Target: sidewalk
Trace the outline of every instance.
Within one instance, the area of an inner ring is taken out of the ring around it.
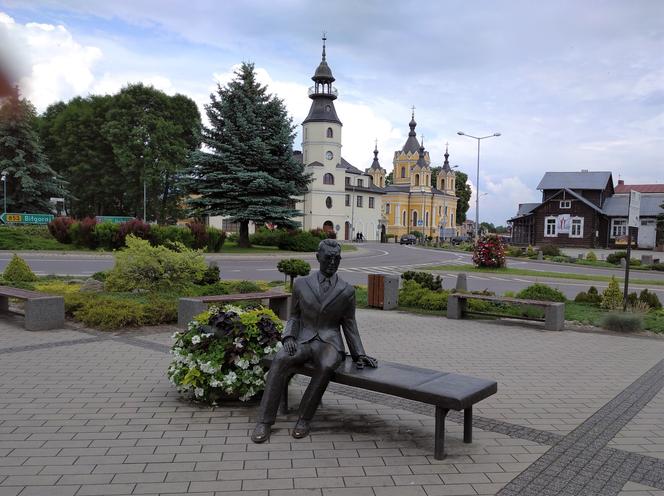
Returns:
[[[258,446],[247,438],[255,421],[256,405],[200,408],[181,400],[166,378],[171,329],[110,334],[71,329],[42,332],[24,331],[20,318],[2,316],[0,323],[0,495],[91,495],[170,494],[278,496],[383,496],[487,494],[584,494],[611,495],[664,494],[664,339],[568,331],[546,332],[533,326],[360,310],[358,320],[367,353],[380,359],[495,379],[499,384],[498,393],[475,406],[474,443],[462,444],[462,416],[450,413],[446,445],[448,456],[444,461],[433,460],[433,410],[429,406],[338,385],[331,386],[317,415],[310,438],[295,440],[289,434],[297,416],[280,417],[270,442]],[[291,403],[296,404],[303,390],[304,378],[291,388]]]

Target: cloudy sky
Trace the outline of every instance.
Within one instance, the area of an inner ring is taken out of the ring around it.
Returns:
[[[23,91],[41,111],[53,102],[81,95],[115,92],[129,82],[143,81],[170,93],[185,93],[203,107],[217,82],[226,83],[240,61],[254,62],[264,83],[284,101],[295,122],[299,124],[308,112],[307,86],[320,58],[322,30],[328,32],[328,58],[340,95],[336,108],[343,123],[343,156],[361,169],[371,164],[373,145],[377,138],[382,166],[392,171],[391,155],[405,143],[412,104],[415,108],[418,135],[423,134],[434,165],[442,165],[445,143],[449,143],[451,164],[457,164],[476,182],[477,141],[456,135],[461,130],[478,137],[500,132],[503,136],[482,141],[480,175],[480,218],[500,225],[515,212],[518,202],[538,201],[536,186],[544,171],[610,170],[616,180],[637,183],[664,182],[664,2],[659,0],[603,1],[598,0],[543,2],[520,1],[298,0],[257,1],[171,0],[117,0],[106,2],[83,0],[0,0],[0,55],[13,66]],[[474,202],[468,215],[474,219]]]

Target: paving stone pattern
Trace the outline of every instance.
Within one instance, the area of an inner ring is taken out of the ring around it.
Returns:
[[[200,408],[181,400],[165,377],[171,328],[162,332],[105,334],[72,329],[34,333],[23,330],[19,322],[3,320],[0,324],[0,495],[46,495],[139,494],[377,496],[495,494],[521,488],[521,494],[586,494],[569,492],[570,484],[557,490],[555,475],[541,493],[527,492],[526,487],[558,462],[569,460],[570,468],[585,463],[573,478],[583,475],[587,494],[603,494],[595,486],[610,487],[613,495],[664,494],[664,460],[653,456],[657,451],[624,450],[620,441],[636,428],[647,441],[633,446],[655,446],[661,433],[661,382],[664,341],[573,332],[547,333],[536,328],[469,320],[458,321],[393,312],[359,311],[358,318],[367,351],[378,358],[495,379],[499,382],[499,393],[476,406],[474,443],[463,444],[461,416],[452,411],[447,426],[448,457],[440,462],[432,459],[434,419],[428,406],[334,384],[326,393],[309,438],[297,441],[289,435],[297,414],[279,417],[270,442],[257,446],[247,439],[255,420],[256,404]],[[291,389],[291,402],[296,405],[306,382],[301,377]],[[591,449],[594,456],[590,462],[584,459]]]

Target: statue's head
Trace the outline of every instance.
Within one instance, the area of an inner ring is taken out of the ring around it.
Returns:
[[[341,247],[337,241],[332,239],[324,239],[319,244],[316,257],[320,265],[320,272],[327,277],[330,277],[335,274],[339,266],[341,258]]]

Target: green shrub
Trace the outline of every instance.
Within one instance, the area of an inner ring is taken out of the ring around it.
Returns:
[[[616,264],[620,264],[621,259],[626,258],[627,256],[627,252],[625,251],[618,251],[607,255],[606,260],[609,263]]]
[[[228,242],[237,243],[239,239],[239,234],[237,233],[228,233],[226,237],[226,239]]]
[[[203,274],[200,281],[198,281],[199,284],[206,285],[215,284],[219,281],[220,277],[220,270],[218,264],[215,262],[211,262],[206,269]]]
[[[33,282],[37,280],[37,277],[26,262],[15,253],[8,264],[5,268],[3,274],[3,279],[12,282]]]
[[[413,235],[419,240],[425,238],[425,235],[421,232],[417,230],[414,230],[409,233]]]
[[[639,298],[637,293],[636,292],[632,292],[627,295],[627,304],[629,307],[633,307],[639,302]]]
[[[130,235],[126,238],[127,248],[117,253],[115,266],[108,274],[105,284],[106,289],[110,291],[132,291],[136,290],[161,291],[178,290],[201,279],[206,269],[206,265],[201,252],[189,249],[179,243],[174,244],[178,251],[162,246],[152,247],[149,242]]]
[[[524,255],[523,249],[517,246],[509,246],[507,249],[507,255],[513,257],[520,257]]]
[[[48,229],[51,235],[59,242],[65,244],[70,244],[72,241],[69,233],[69,229],[74,220],[69,217],[56,217],[48,223]]]
[[[540,249],[544,256],[549,256],[554,257],[561,256],[562,254],[560,249],[558,246],[551,244],[545,244],[540,247]]]
[[[259,227],[254,234],[250,236],[250,242],[252,245],[265,246],[278,246],[283,243],[288,234],[285,229],[269,229],[265,227]]]
[[[649,267],[653,270],[660,271],[664,271],[664,263],[656,263],[658,264],[653,264]]]
[[[517,293],[516,297],[522,299],[527,299],[543,301],[562,302],[566,301],[565,295],[559,290],[541,283],[536,283],[525,288]]]
[[[637,267],[642,265],[640,260],[639,259],[631,258],[630,261],[630,266]]]
[[[656,311],[652,311],[644,316],[644,323],[646,329],[657,333],[664,333],[664,310],[660,310]]]
[[[600,325],[604,328],[612,331],[621,332],[633,332],[640,331],[643,327],[643,319],[641,315],[634,313],[627,313],[611,312],[602,317]]]
[[[428,310],[437,310],[439,311],[446,310],[447,306],[447,300],[450,293],[447,291],[433,291],[425,289],[426,293],[422,297],[419,302],[418,307]]]
[[[662,305],[656,293],[652,292],[647,289],[643,289],[638,297],[639,300],[649,306],[651,309],[658,310],[662,308]]]
[[[506,265],[504,246],[500,237],[494,234],[480,237],[475,244],[473,255],[473,263],[478,267],[500,268]]]
[[[407,307],[419,307],[420,302],[424,296],[426,296],[430,290],[425,289],[413,280],[404,280],[402,287],[399,292],[399,305]]]
[[[432,273],[420,271],[406,271],[400,276],[404,281],[409,280],[413,280],[418,283],[421,287],[435,291],[442,289],[442,279],[439,275],[434,277]]]
[[[152,245],[157,246],[168,246],[174,243],[180,243],[187,247],[192,248],[194,247],[194,236],[191,230],[185,227],[181,227],[176,225],[164,226],[154,225],[150,227],[149,234],[149,239]]]
[[[278,262],[277,267],[278,271],[286,275],[284,277],[290,276],[291,279],[290,286],[292,290],[294,279],[298,276],[305,276],[309,274],[311,268],[310,264],[303,260],[292,258],[290,259],[284,259]]]
[[[551,261],[559,263],[565,263],[569,262],[569,257],[562,255],[558,255],[560,256],[555,256],[551,257]]]
[[[623,303],[623,296],[621,292],[618,283],[614,275],[611,279],[607,287],[602,294],[601,308],[609,310],[616,310],[622,307]]]
[[[91,278],[98,281],[103,282],[107,279],[108,271],[99,271],[97,272],[96,272],[90,276]]]
[[[512,298],[516,297],[516,293],[514,291],[508,290],[503,293],[503,296]]]
[[[298,231],[294,231],[280,241],[277,247],[281,250],[284,250],[300,252],[312,252],[316,251],[321,240],[309,232]]]
[[[535,257],[537,254],[532,245],[528,245],[527,249],[526,250],[526,256],[529,257]]]
[[[592,286],[585,292],[581,292],[577,294],[574,301],[578,303],[585,303],[597,306],[601,305],[602,298],[599,294],[596,287]]]
[[[206,250],[208,252],[215,253],[220,252],[226,239],[226,234],[225,232],[214,227],[208,227],[207,232],[208,238]]]
[[[252,281],[243,280],[233,282],[228,288],[232,290],[231,293],[239,293],[243,294],[261,292],[266,291],[263,287],[257,283]]]
[[[92,217],[86,217],[77,223],[78,228],[70,231],[70,234],[73,244],[80,247],[84,247],[90,249],[95,249],[97,246],[97,238],[95,234],[95,228],[97,224],[96,218]]]
[[[588,261],[592,262],[596,262],[597,260],[597,255],[592,251],[590,251],[586,254],[585,259]]]
[[[193,221],[186,224],[188,228],[192,235],[193,241],[193,246],[189,246],[196,249],[202,249],[207,248],[208,242],[208,234],[206,226],[201,222],[197,221]]]
[[[149,239],[149,235],[151,228],[150,224],[148,224],[138,219],[132,219],[132,220],[119,224],[119,237],[122,242],[122,245],[126,245],[126,238],[131,235],[138,238],[145,239]]]
[[[103,222],[96,225],[94,230],[97,246],[101,247],[108,250],[115,250],[121,248],[124,244],[124,243],[120,236],[118,224],[109,222]]]

